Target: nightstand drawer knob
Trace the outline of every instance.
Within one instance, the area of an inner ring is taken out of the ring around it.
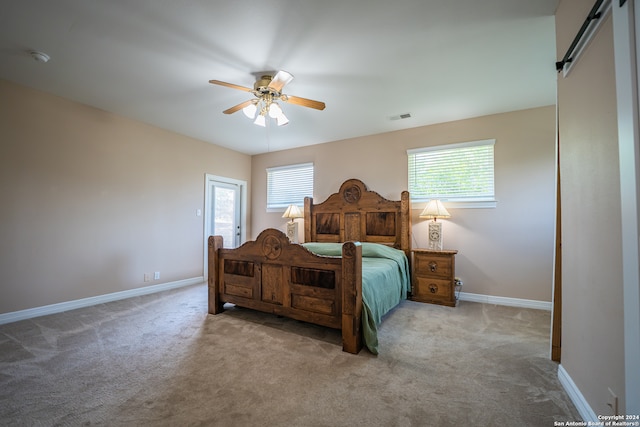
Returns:
[[[435,261],[431,261],[428,265],[431,272],[436,272],[437,268],[437,263]]]
[[[428,286],[430,292],[436,294],[438,290],[438,286],[436,284],[432,283]]]

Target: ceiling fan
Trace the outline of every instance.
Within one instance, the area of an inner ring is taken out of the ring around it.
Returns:
[[[238,104],[223,111],[224,114],[233,114],[241,109],[248,118],[255,119],[254,124],[261,126],[266,126],[266,116],[276,119],[277,126],[282,126],[289,122],[277,101],[280,101],[324,111],[325,105],[323,102],[313,100],[284,94],[282,90],[284,86],[293,80],[293,75],[285,71],[281,70],[274,75],[263,75],[255,83],[253,89],[217,80],[209,80],[209,83],[228,87],[252,93],[256,98]]]

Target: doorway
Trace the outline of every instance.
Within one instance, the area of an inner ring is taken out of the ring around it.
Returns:
[[[240,246],[246,239],[246,181],[206,174],[205,178],[204,233],[204,279],[208,279],[208,266],[207,262],[208,248],[208,238],[212,235],[222,235],[224,248],[234,248]]]

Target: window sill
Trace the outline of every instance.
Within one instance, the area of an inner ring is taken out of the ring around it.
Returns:
[[[451,201],[441,200],[446,208],[457,209],[476,209],[497,208],[497,200],[473,201]],[[425,208],[427,203],[426,201],[416,201],[412,203],[412,209],[419,209],[421,210]]]

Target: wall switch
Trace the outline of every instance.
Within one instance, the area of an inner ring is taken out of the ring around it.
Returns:
[[[146,273],[144,275],[144,282],[148,282],[152,279],[150,279],[150,274]]]
[[[202,211],[201,209],[197,209],[196,212],[196,216],[200,217],[202,215]]]
[[[616,394],[610,389],[612,388],[608,388],[609,396],[609,398],[607,402],[607,406],[609,406],[612,410],[612,414],[615,415],[619,415],[618,410],[618,398]]]
[[[160,279],[160,272],[155,272],[154,275],[154,280],[156,280]]]

